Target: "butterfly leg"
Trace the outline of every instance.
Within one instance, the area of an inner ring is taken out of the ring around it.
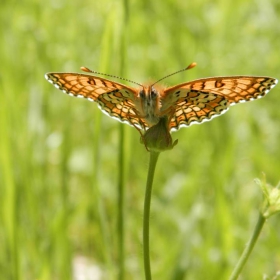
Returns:
[[[140,134],[140,142],[144,144],[147,151],[149,152],[149,148],[148,150],[146,143],[144,136],[144,135],[140,129],[133,123],[132,124],[137,130]]]

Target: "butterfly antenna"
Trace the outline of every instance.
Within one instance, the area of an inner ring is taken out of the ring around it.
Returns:
[[[159,82],[171,76],[176,74],[190,69],[195,67],[197,65],[196,62],[191,63],[188,67],[187,67],[178,71],[177,71],[162,78],[157,81],[153,84],[151,85],[153,86]]]
[[[114,75],[106,74],[99,72],[91,70],[88,68],[83,66],[79,68],[82,70],[82,71],[96,74],[105,76],[118,79],[126,81],[140,86],[142,87],[144,86],[140,84],[131,80],[125,78],[119,77]]]

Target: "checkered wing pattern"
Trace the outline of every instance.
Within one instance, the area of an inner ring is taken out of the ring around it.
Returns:
[[[69,95],[81,98],[85,98],[91,101],[97,102],[101,110],[108,115],[122,122],[124,122],[142,129],[144,129],[148,126],[144,119],[137,117],[138,113],[135,107],[135,100],[137,93],[135,89],[106,79],[84,74],[70,73],[46,73],[45,78],[56,87]]]
[[[170,112],[170,122],[169,126],[171,130],[177,130],[181,127],[191,125],[195,123],[200,123],[211,120],[212,118],[220,115],[228,110],[229,106],[235,104],[253,100],[263,97],[267,93],[276,85],[277,80],[269,77],[234,76],[230,77],[217,77],[200,79],[172,87],[165,90],[162,97],[162,111]]]

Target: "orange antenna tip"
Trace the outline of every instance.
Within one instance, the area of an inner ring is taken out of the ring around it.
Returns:
[[[186,69],[190,69],[195,67],[197,64],[196,62],[192,62]]]
[[[81,70],[85,72],[93,72],[88,68],[83,66],[79,68],[81,69]]]

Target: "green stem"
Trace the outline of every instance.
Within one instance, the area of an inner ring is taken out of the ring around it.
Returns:
[[[236,280],[241,272],[254,247],[261,231],[266,220],[266,218],[260,212],[259,216],[258,221],[256,225],[252,236],[245,248],[241,256],[232,273],[229,279],[230,280]]]
[[[149,229],[150,207],[153,181],[155,169],[159,154],[159,152],[155,152],[151,151],[150,154],[150,158],[148,174],[146,186],[146,189],[144,205],[143,229],[143,252],[144,262],[145,278],[146,280],[150,280],[152,279],[151,274],[150,262],[149,247]]]
[[[120,133],[119,154],[119,172],[118,177],[119,175],[118,182],[118,249],[119,253],[118,266],[118,278],[119,280],[123,280],[124,278],[124,128],[123,124],[120,124]]]

